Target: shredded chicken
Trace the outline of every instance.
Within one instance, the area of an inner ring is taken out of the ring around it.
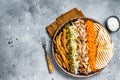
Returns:
[[[80,61],[79,66],[79,72],[87,75],[88,73],[88,59],[89,61],[88,53],[88,49],[89,49],[86,43],[87,39],[86,25],[85,24],[84,20],[81,20],[79,19],[75,22],[74,23],[77,28],[79,35],[77,38],[77,43],[79,44],[77,49],[77,53],[79,54],[78,60]]]

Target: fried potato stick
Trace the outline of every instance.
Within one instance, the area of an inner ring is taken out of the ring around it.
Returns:
[[[56,43],[58,51],[62,58],[64,63],[65,63],[65,64],[68,70],[69,67],[68,64],[68,60],[65,54],[64,48],[63,48],[61,44],[61,40],[62,32],[56,37]]]
[[[60,61],[60,58],[57,53],[55,53],[55,57],[60,66],[62,67],[63,65],[62,64],[62,60],[61,62],[62,58]]]
[[[63,29],[63,33],[61,39],[62,44],[67,54],[68,52],[69,54],[69,52],[66,46],[67,41],[66,36],[66,29]]]

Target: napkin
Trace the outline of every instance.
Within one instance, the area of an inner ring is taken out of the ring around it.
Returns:
[[[78,8],[74,8],[69,11],[63,14],[56,18],[56,20],[52,23],[46,27],[46,29],[48,33],[48,34],[50,37],[51,39],[53,37],[56,31],[61,25],[70,20],[73,18],[85,17],[84,16],[84,15],[81,10],[76,9]]]

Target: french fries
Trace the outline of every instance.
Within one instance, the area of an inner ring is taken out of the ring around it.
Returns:
[[[63,66],[62,63],[63,62],[60,56],[56,53],[55,52],[55,57],[57,61],[61,67]]]
[[[63,39],[65,40],[66,37],[66,32],[63,31],[63,32],[60,33],[58,36],[56,36],[56,40],[54,40],[54,44],[56,47],[55,47],[56,48],[55,51],[56,53],[55,53],[55,57],[60,66],[64,67],[64,68],[66,68],[67,70],[69,70],[69,63],[67,57],[66,51],[65,48],[62,45],[66,45],[67,44],[62,41]],[[64,35],[64,36],[63,36]],[[64,38],[63,38],[64,37]]]
[[[63,29],[63,33],[61,41],[62,41],[62,44],[67,54],[69,52],[66,46],[67,41],[66,38],[66,29]]]
[[[63,63],[63,67],[66,68],[68,67],[66,65],[64,61]]]

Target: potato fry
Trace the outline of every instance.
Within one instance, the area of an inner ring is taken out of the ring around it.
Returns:
[[[64,48],[62,47],[60,47],[61,50],[66,57],[67,55]]]
[[[58,44],[61,48],[62,47],[61,42],[61,36],[63,32],[61,32],[58,36]]]
[[[57,53],[55,53],[55,57],[60,66],[62,67],[63,65],[62,66],[62,61],[60,61],[60,59],[58,57]]]
[[[65,61],[67,70],[69,71],[69,63],[68,59]]]
[[[62,63],[63,61],[60,55],[58,53],[57,56]]]
[[[69,72],[69,68],[68,61],[64,62],[63,63],[63,67],[67,69]]]
[[[56,45],[57,49],[59,52],[60,54],[60,49],[58,41],[58,35],[56,38]]]
[[[68,67],[66,65],[64,61],[63,63],[63,67],[66,68]]]
[[[59,52],[61,55],[62,56],[66,56],[64,48],[62,46],[61,41],[62,31],[56,38],[57,48]]]
[[[68,68],[66,69],[69,70],[68,60],[66,56],[67,56],[66,53],[65,49],[62,47],[61,39],[62,33],[62,32],[57,36],[56,37],[56,49],[57,47],[56,51],[60,56],[62,59],[63,64],[64,62],[64,68]],[[61,66],[60,60],[60,58],[59,60],[57,55],[57,59],[56,57],[57,61],[59,61],[59,62]],[[63,66],[63,65],[62,64],[62,66]]]
[[[64,48],[67,54],[68,52],[69,54],[69,52],[66,46],[67,41],[66,36],[66,29],[63,29],[63,33],[61,41]]]
[[[66,61],[67,58],[66,57],[63,51],[64,50],[60,50],[62,49],[61,46],[57,46],[57,48],[64,62],[65,61]],[[59,45],[58,39],[57,41],[57,45]]]
[[[62,57],[63,61],[66,61],[67,58],[65,57],[64,53],[60,52],[60,54]]]
[[[62,31],[59,35],[60,47],[60,48],[66,57],[66,51],[63,46],[62,43],[62,36],[63,32]]]
[[[56,53],[59,53],[58,49],[55,49]]]

